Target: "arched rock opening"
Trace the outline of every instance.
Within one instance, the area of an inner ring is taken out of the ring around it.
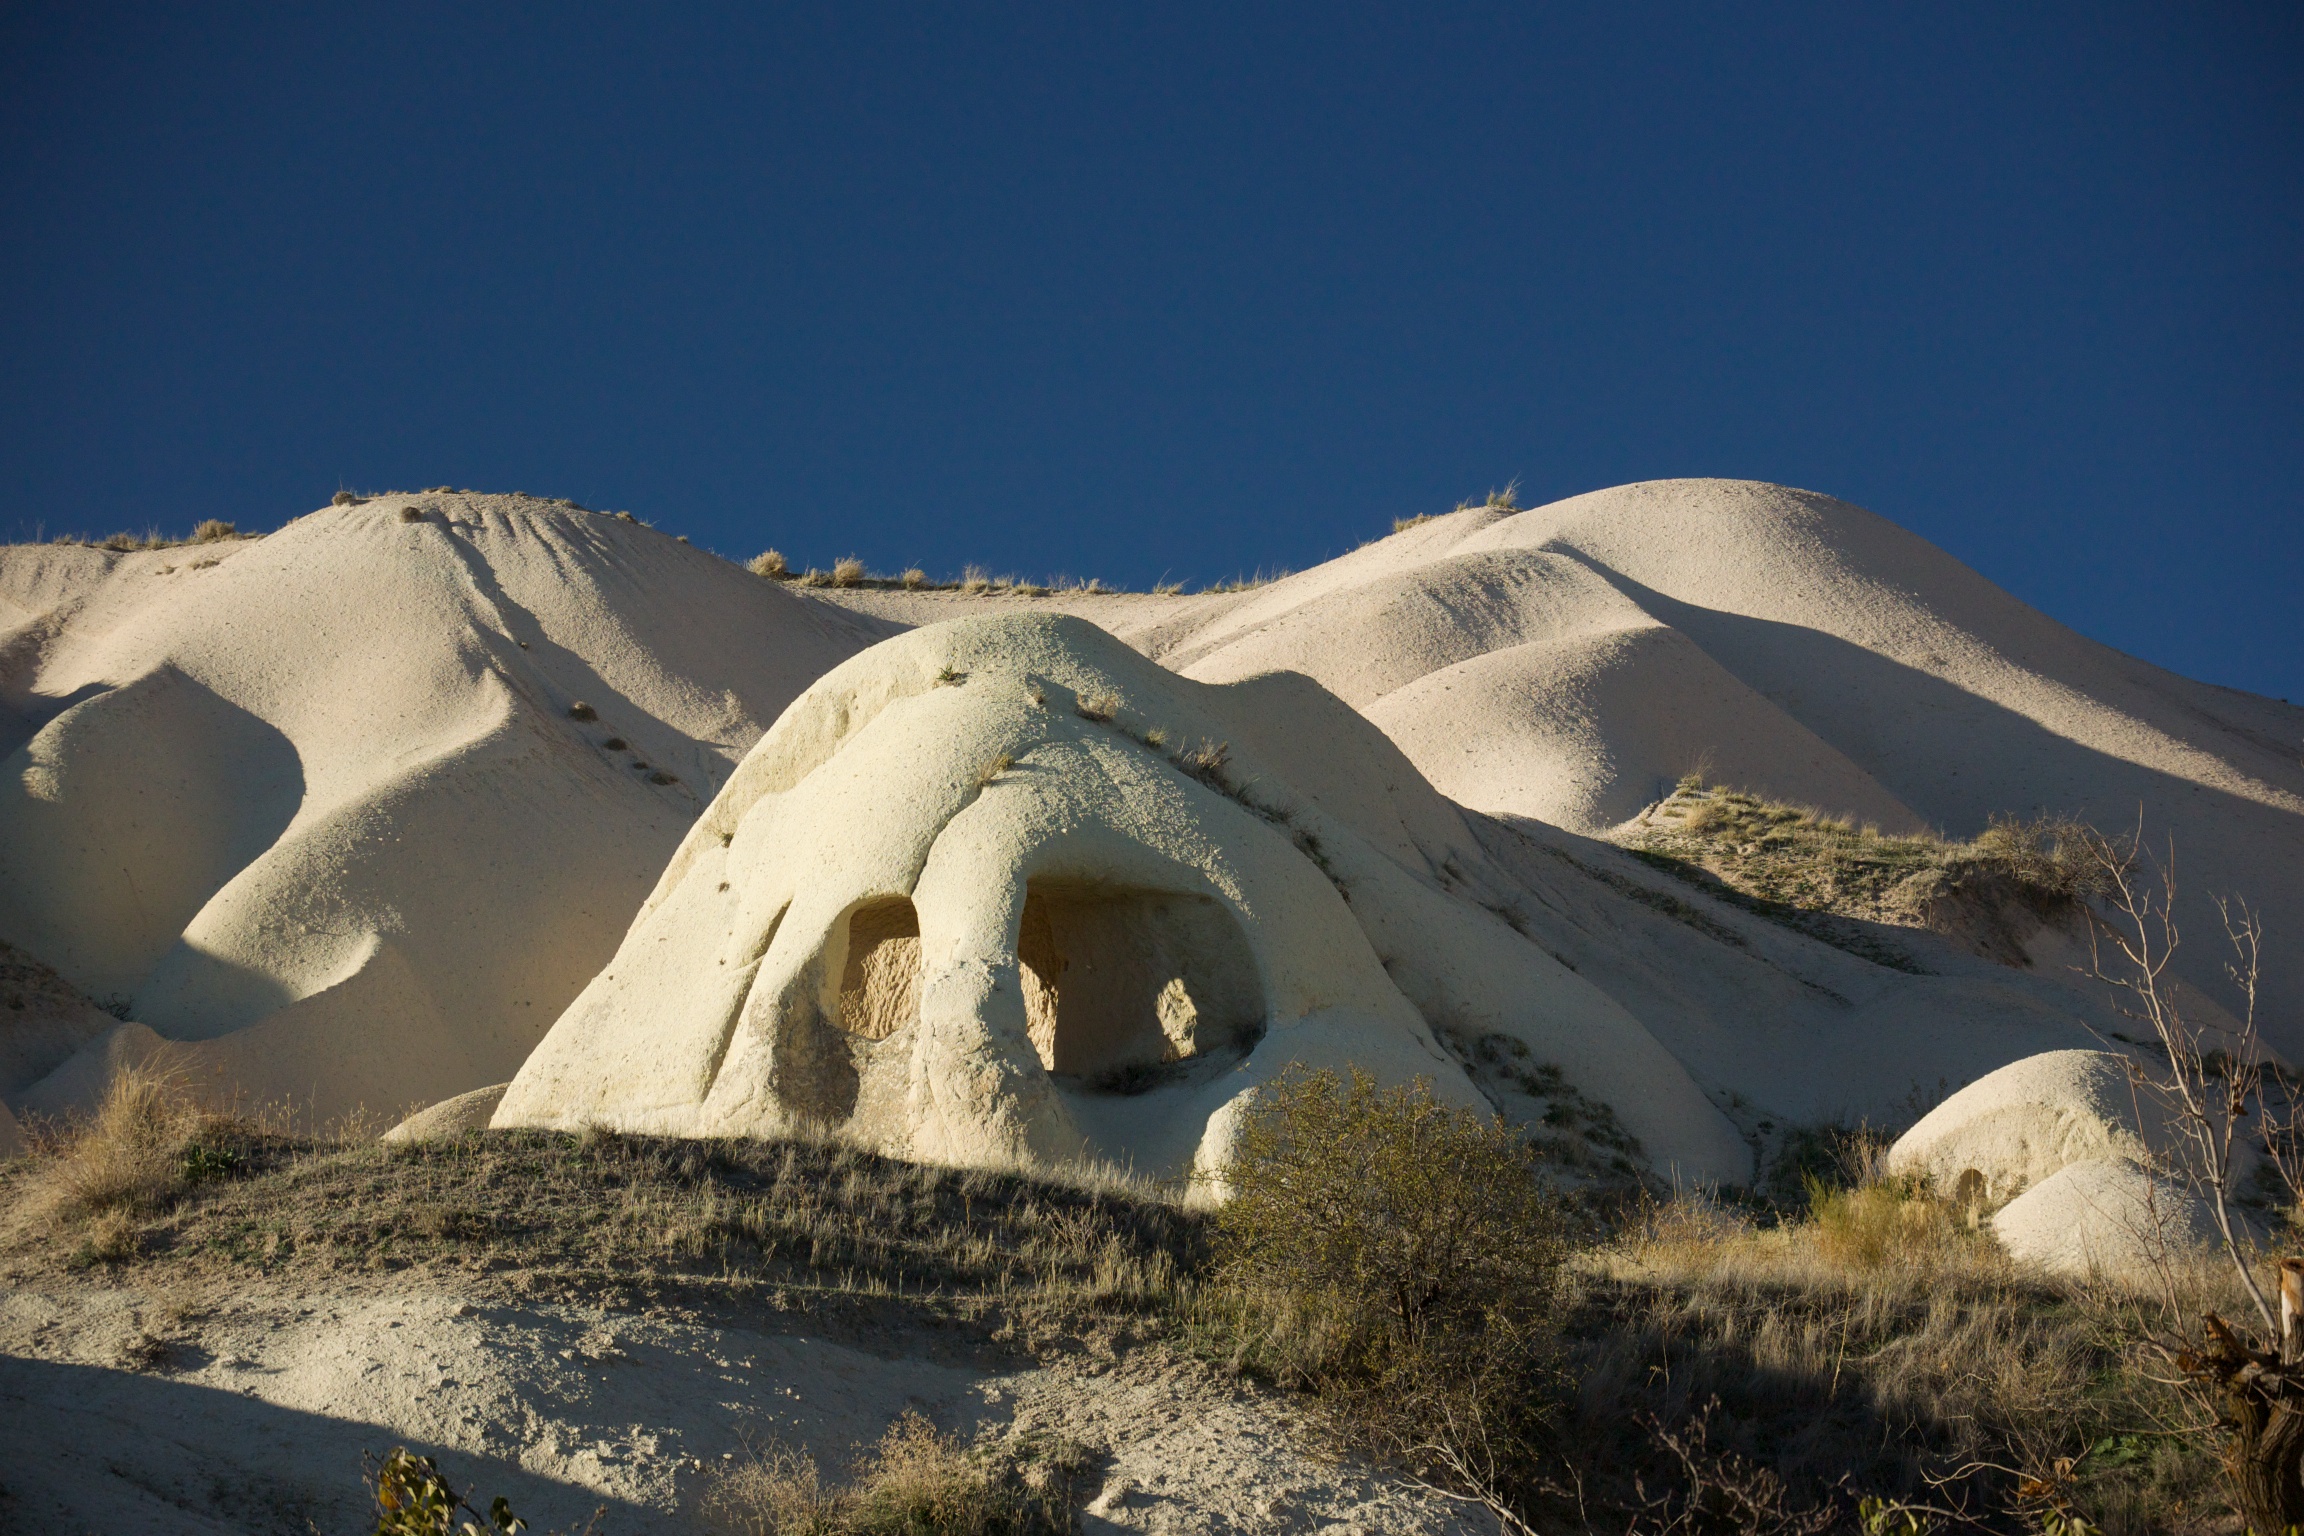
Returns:
[[[1139,1081],[1147,1069],[1249,1044],[1261,1033],[1266,1008],[1253,957],[1235,917],[1220,902],[1199,896],[1037,881],[1028,884],[1018,947],[1030,1035],[1045,1068],[1112,1087]]]
[[[916,909],[910,900],[899,897],[864,903],[850,912],[838,1002],[838,1022],[849,1033],[870,1040],[883,1040],[918,1019],[921,995],[920,942]]]

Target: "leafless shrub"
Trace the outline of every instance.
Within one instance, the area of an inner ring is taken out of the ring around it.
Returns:
[[[578,700],[570,703],[566,712],[569,718],[582,722],[592,722],[598,719],[597,713],[594,708],[584,701]]]
[[[2092,907],[2090,975],[2110,988],[2121,1011],[2148,1031],[2149,1056],[2129,1066],[2140,1115],[2165,1127],[2165,1148],[2152,1154],[2152,1166],[2203,1202],[2213,1219],[2221,1249],[2259,1327],[2235,1326],[2213,1307],[2201,1313],[2187,1306],[2181,1257],[2158,1230],[2138,1234],[2162,1284],[2161,1316],[2144,1339],[2196,1394],[2193,1432],[2219,1441],[2232,1505],[2250,1530],[2275,1531],[2304,1526],[2304,1260],[2284,1257],[2264,1275],[2265,1259],[2240,1210],[2240,1178],[2259,1151],[2294,1209],[2304,1207],[2304,1104],[2287,1075],[2277,1070],[2261,1035],[2257,1008],[2263,936],[2260,918],[2244,901],[2215,899],[2228,955],[2224,969],[2236,1004],[2223,1023],[2203,1023],[2170,972],[2183,941],[2176,914],[2179,886],[2174,843],[2150,851],[2140,822],[2134,834],[2117,839],[2084,828],[2068,834],[2068,847],[2026,849],[2096,899]]]
[[[331,506],[340,507],[358,505],[364,499],[350,491],[341,489],[331,497]]]
[[[1080,718],[1097,723],[1110,723],[1120,706],[1120,701],[1117,695],[1108,691],[1100,691],[1093,694],[1080,695],[1075,701],[1075,712]]]
[[[403,523],[416,523],[425,520],[425,511],[421,506],[412,503],[400,507],[398,516]]]
[[[1719,1404],[1715,1398],[1677,1429],[1669,1429],[1652,1414],[1645,1417],[1648,1433],[1676,1466],[1678,1485],[1651,1494],[1644,1481],[1637,1484],[1646,1521],[1641,1528],[1661,1536],[1694,1536],[1716,1532],[1747,1536],[1817,1536],[1834,1527],[1841,1515],[1834,1502],[1803,1506],[1792,1500],[1783,1478],[1770,1469],[1708,1444],[1709,1421]]]

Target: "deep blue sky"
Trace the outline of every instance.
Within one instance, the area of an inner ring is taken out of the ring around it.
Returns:
[[[2083,632],[2189,674],[2304,701],[2304,7],[2209,4],[1134,8],[433,6],[8,6],[0,12],[0,536],[188,525],[211,514],[270,528],[346,486],[516,488],[636,512],[721,551],[1092,575],[1133,584],[1305,564],[1517,476],[1525,504],[1628,480],[1696,473],[1767,478],[1840,494],[1904,523]]]

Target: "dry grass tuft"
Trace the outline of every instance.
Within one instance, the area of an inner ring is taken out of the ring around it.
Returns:
[[[1205,741],[1174,754],[1171,761],[1188,776],[1226,793],[1230,792],[1225,773],[1229,758],[1229,743]]]
[[[1404,532],[1437,519],[1438,514],[1417,514],[1407,517],[1395,518],[1392,523],[1392,532],[1396,534]]]
[[[921,590],[928,585],[926,574],[920,567],[906,568],[899,577],[899,583],[905,590]]]
[[[330,505],[336,507],[359,505],[363,499],[351,491],[341,489],[332,496]]]
[[[1276,568],[1269,572],[1260,568],[1252,574],[1237,575],[1229,580],[1212,583],[1205,590],[1211,593],[1238,593],[1257,589],[1289,578],[1294,573],[1286,568]]]
[[[748,563],[747,569],[754,575],[770,579],[786,579],[791,575],[785,556],[775,549],[768,549]]]
[[[1015,766],[1015,760],[1010,754],[1003,752],[988,760],[979,770],[977,778],[977,787],[980,789],[988,787],[1003,774],[1007,772]]]
[[[568,718],[582,722],[594,722],[599,718],[594,708],[584,701],[578,700],[571,702],[566,711]]]
[[[209,519],[201,522],[193,529],[189,542],[199,544],[233,540],[240,536],[234,523],[216,519]]]
[[[1075,701],[1075,712],[1080,718],[1097,723],[1110,723],[1121,706],[1117,695],[1105,690],[1092,695],[1082,695]]]
[[[401,507],[398,516],[403,523],[413,523],[422,522],[425,518],[425,512],[423,508],[412,503]]]
[[[854,555],[836,560],[830,575],[831,584],[837,587],[847,588],[856,586],[864,580],[867,574],[865,563]]]
[[[117,1073],[99,1106],[85,1121],[65,1126],[45,1155],[35,1160],[13,1202],[18,1223],[56,1237],[91,1222],[84,1253],[109,1262],[124,1257],[134,1218],[158,1215],[193,1184],[235,1173],[246,1160],[246,1146],[255,1131],[247,1122],[199,1107],[181,1083],[162,1071],[129,1067]]]
[[[795,579],[797,585],[811,588],[831,585],[831,576],[813,567],[811,567]]]
[[[846,1487],[828,1486],[814,1459],[801,1452],[778,1447],[715,1479],[701,1501],[706,1528],[720,1536],[973,1536],[1066,1536],[1079,1528],[1071,1508],[1091,1462],[1086,1451],[1067,1442],[1021,1445],[1004,1455],[970,1450],[915,1412],[907,1412],[862,1456]]]
[[[981,567],[974,565],[965,566],[958,586],[962,592],[973,595],[984,593],[990,588],[991,583],[987,575]]]

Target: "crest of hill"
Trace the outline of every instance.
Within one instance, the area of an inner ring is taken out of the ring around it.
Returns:
[[[326,507],[262,539],[126,552],[51,544],[0,550],[0,936],[131,1022],[85,1050],[110,1057],[171,1042],[182,1065],[261,1099],[287,1098],[320,1115],[421,1102],[507,1077],[606,957],[675,845],[743,753],[812,679],[888,631],[884,624],[807,603],[640,523],[529,497],[423,493]],[[67,1108],[81,1072],[16,1052],[0,1093],[35,1110]]]
[[[2179,677],[2084,638],[2027,606],[1944,552],[1871,512],[1820,494],[1741,480],[1674,480],[1626,485],[1527,510],[1488,505],[1426,520],[1339,559],[1249,592],[1172,598],[1045,600],[1091,617],[1186,677],[1222,683],[1283,669],[1308,674],[1380,726],[1438,789],[1464,806],[1512,821],[1609,836],[1664,798],[1684,774],[1900,831],[1976,836],[1998,815],[2059,814],[2173,838],[2189,876],[2186,918],[2195,934],[2217,932],[2209,891],[2244,892],[2284,946],[2264,978],[2269,1011],[2280,1021],[2304,1020],[2304,968],[2292,963],[2304,913],[2304,709]],[[2185,958],[2200,986],[2217,984],[2216,959],[2202,943]],[[2304,1049],[2304,1022],[2275,1026],[2282,1049]],[[832,600],[896,615],[894,603],[842,595]],[[938,616],[964,610],[957,596],[935,601]]]

